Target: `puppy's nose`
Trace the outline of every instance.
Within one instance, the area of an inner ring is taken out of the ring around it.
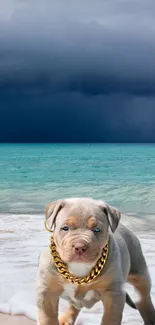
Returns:
[[[76,243],[73,247],[76,253],[80,253],[80,254],[85,252],[87,248],[87,245],[86,245],[82,243]]]

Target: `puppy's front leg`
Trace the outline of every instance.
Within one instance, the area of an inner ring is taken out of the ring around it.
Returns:
[[[59,325],[74,325],[75,322],[78,315],[80,311],[81,310],[76,309],[74,306],[70,305],[67,311],[59,317]]]
[[[54,268],[49,249],[48,249],[44,251],[43,251],[40,257],[39,264],[36,281],[36,297],[37,309],[38,321],[38,325],[59,325],[58,318],[58,310],[59,298],[63,290],[62,286],[60,283],[59,278]]]
[[[102,320],[101,325],[121,325],[122,318],[124,306],[125,304],[125,292],[122,290],[119,291],[108,291],[104,292],[103,298],[104,310],[104,314]]]
[[[49,292],[44,291],[37,294],[37,299],[38,317],[38,325],[59,325],[58,318],[58,306],[59,298],[56,294],[52,294]]]

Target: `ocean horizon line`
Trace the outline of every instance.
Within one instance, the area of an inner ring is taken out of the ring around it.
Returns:
[[[1,142],[0,140],[0,145],[13,144],[24,144],[22,145],[28,144],[26,145],[33,144],[53,144],[58,145],[58,144],[62,145],[65,144],[69,145],[69,144],[73,145],[84,144],[96,144],[111,145],[109,144],[116,145],[129,145],[127,144],[131,145],[135,145],[146,144],[146,145],[153,144],[155,145],[155,141],[151,141],[145,142],[141,141],[137,142],[133,142],[129,141],[130,142],[125,141],[117,142],[99,142],[101,141],[95,142],[66,142],[68,141],[62,142],[44,142],[26,142],[28,141],[22,142],[19,141],[15,142]]]

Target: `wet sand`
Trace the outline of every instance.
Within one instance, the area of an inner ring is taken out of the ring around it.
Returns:
[[[36,322],[33,321],[24,316],[19,315],[18,317],[18,315],[14,316],[5,314],[1,314],[0,312],[0,324],[3,325],[36,325]]]

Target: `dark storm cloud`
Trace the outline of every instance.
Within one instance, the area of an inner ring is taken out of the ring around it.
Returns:
[[[128,141],[155,141],[154,126],[155,120],[155,1],[134,0],[126,1],[111,0],[107,2],[99,1],[33,1],[10,1],[3,2],[0,17],[0,108],[1,122],[0,137],[1,141]]]
[[[89,7],[87,1],[66,1],[65,4],[61,1],[31,1],[11,1],[10,6],[4,10],[7,17],[7,11],[10,16],[9,21],[1,21],[0,37],[1,43],[1,62],[0,64],[2,81],[11,79],[16,82],[22,79],[36,82],[40,74],[39,81],[42,76],[51,84],[51,88],[56,90],[77,91],[84,93],[93,94],[117,92],[146,93],[151,93],[155,91],[155,3],[152,1],[125,1],[127,2],[114,0],[107,3],[102,1],[89,1]]]

